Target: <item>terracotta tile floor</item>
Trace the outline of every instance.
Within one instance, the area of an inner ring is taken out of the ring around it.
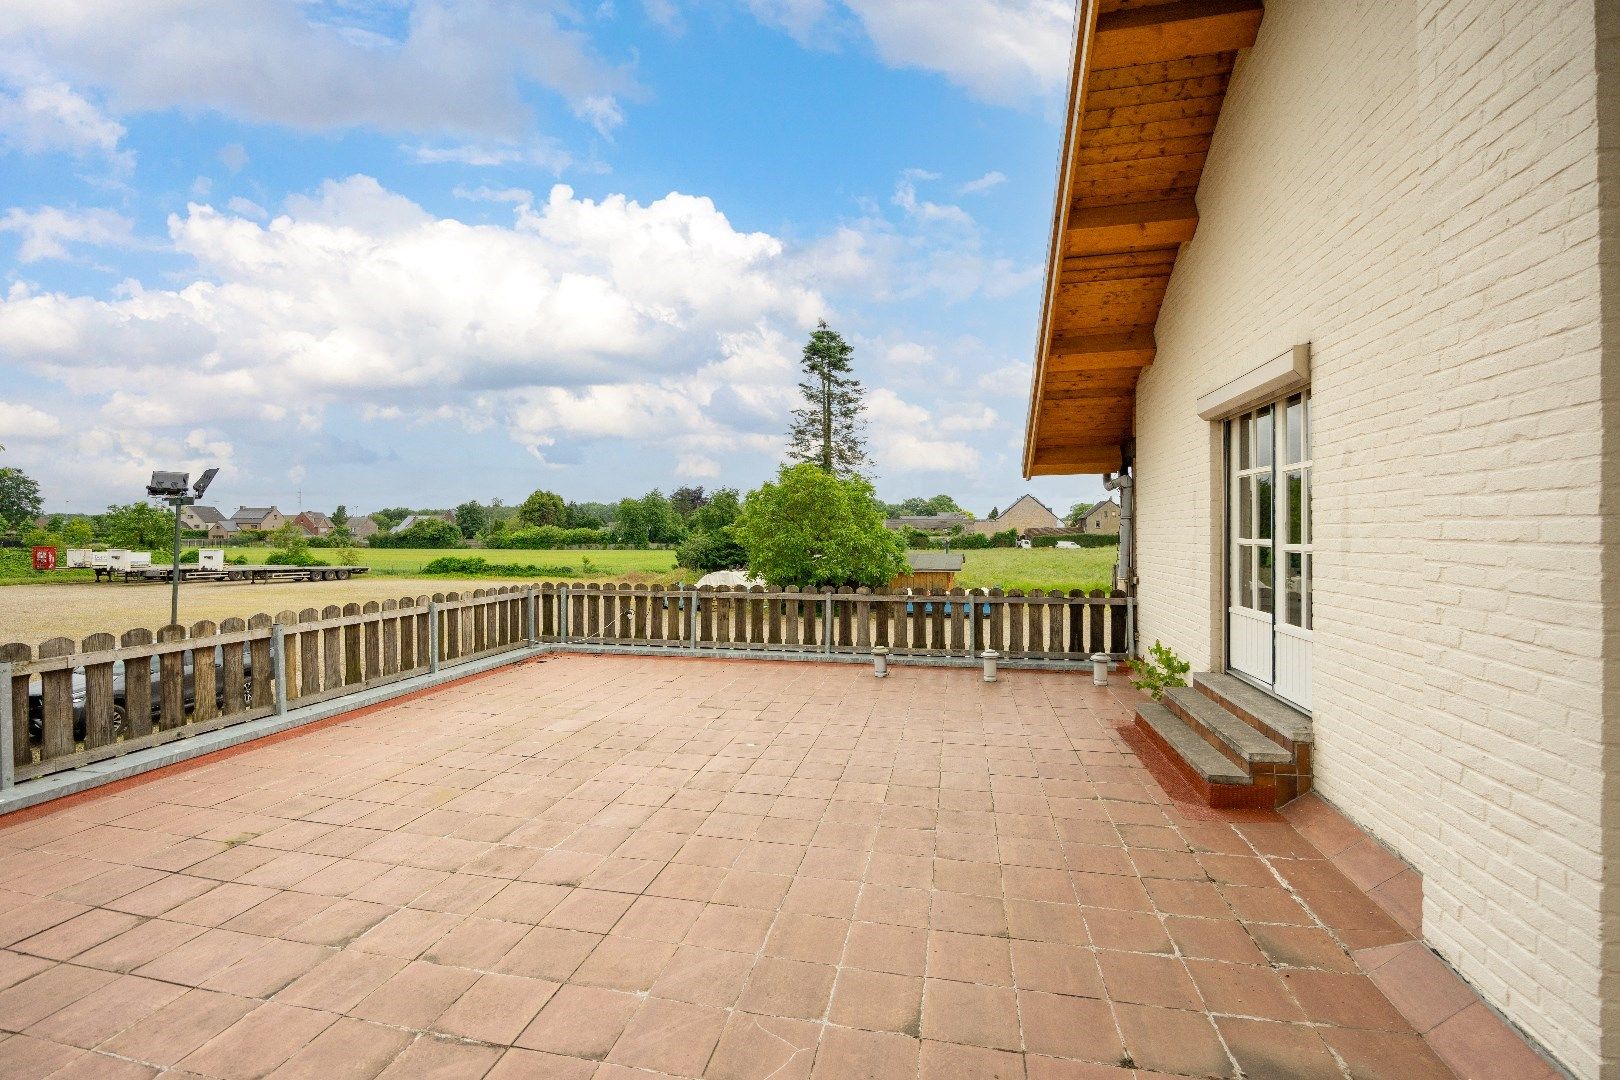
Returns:
[[[1076,675],[1010,671],[987,687],[974,672],[901,668],[881,683],[865,667],[574,656],[508,670],[0,829],[0,1076],[411,1077],[1015,1078],[1069,1080],[1164,1076],[1419,1077],[1451,1075],[1345,951],[1407,938],[1275,814],[1218,815],[1170,800],[1115,728],[1128,720],[1127,698]]]

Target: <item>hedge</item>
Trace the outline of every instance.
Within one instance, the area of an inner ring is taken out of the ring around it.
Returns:
[[[1119,544],[1118,534],[1076,534],[1059,536],[1043,536],[1032,538],[1032,547],[1041,548],[1055,547],[1061,542],[1071,543],[1080,548],[1099,548],[1114,547]]]

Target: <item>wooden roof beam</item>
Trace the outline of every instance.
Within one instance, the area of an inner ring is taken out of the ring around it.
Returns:
[[[1166,4],[1115,11],[1098,17],[1089,66],[1094,70],[1157,63],[1248,48],[1255,43],[1263,12],[1262,0],[1180,0]]]
[[[1029,475],[1064,475],[1118,472],[1122,470],[1123,460],[1120,447],[1116,445],[1090,446],[1049,446],[1039,445],[1035,450],[1030,462]]]
[[[1150,365],[1157,350],[1152,329],[1138,329],[1127,332],[1085,335],[1055,334],[1048,349],[1044,371],[1049,375],[1065,373],[1137,369]]]
[[[1078,206],[1071,209],[1065,236],[1065,256],[1070,257],[1174,247],[1193,238],[1198,219],[1197,206],[1192,198],[1165,201],[1094,207]]]

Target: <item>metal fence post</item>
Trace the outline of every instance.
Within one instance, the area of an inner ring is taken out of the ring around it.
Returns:
[[[966,643],[966,655],[972,657],[975,651],[976,633],[976,625],[979,615],[979,609],[976,598],[970,589],[966,599],[967,606]]]
[[[823,605],[823,631],[822,635],[823,653],[830,653],[832,646],[832,598],[830,594],[824,594]]]
[[[561,642],[566,643],[570,635],[570,618],[571,614],[570,587],[565,583],[560,586],[558,615],[558,635]]]
[[[697,588],[695,585],[692,596],[687,606],[691,648],[695,650],[698,646],[698,636],[699,632],[698,619],[698,599]]]
[[[270,638],[274,699],[274,710],[276,715],[284,715],[287,710],[287,695],[285,626],[278,622],[272,625]]]
[[[537,617],[537,600],[534,587],[531,585],[526,589],[525,602],[526,632],[528,644],[532,647],[538,643]]]
[[[13,696],[13,663],[0,661],[0,790],[10,789],[15,783]]]
[[[430,601],[429,608],[429,674],[436,674],[439,669],[440,641],[440,631],[439,627],[440,605],[435,601]]]

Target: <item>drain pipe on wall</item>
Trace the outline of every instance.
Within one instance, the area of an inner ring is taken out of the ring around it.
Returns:
[[[1134,559],[1134,478],[1127,472],[1104,474],[1104,486],[1107,491],[1120,493],[1119,583],[1127,593],[1126,646],[1127,657],[1136,657],[1134,600],[1136,588],[1136,571]]]

